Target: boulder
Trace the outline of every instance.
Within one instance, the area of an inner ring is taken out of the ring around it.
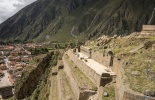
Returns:
[[[132,71],[131,75],[138,76],[140,75],[140,72],[138,71]]]
[[[155,91],[150,91],[149,95],[153,97],[155,97]]]
[[[152,45],[152,50],[155,50],[155,44]]]
[[[104,92],[103,96],[106,97],[108,97],[108,93],[106,92]]]
[[[143,94],[149,96],[149,94],[150,90],[145,90]]]
[[[145,90],[144,93],[144,95],[148,96],[155,97],[155,91],[147,90]]]

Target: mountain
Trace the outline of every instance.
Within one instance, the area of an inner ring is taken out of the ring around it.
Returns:
[[[16,14],[8,19],[0,25],[0,40],[5,42],[9,41],[16,42],[14,41],[21,42],[28,42],[32,41],[37,42],[62,42],[76,40],[77,38],[82,41],[85,40],[95,38],[104,34],[107,35],[127,35],[135,31],[140,31],[143,24],[147,24],[150,20],[150,24],[155,24],[155,19],[154,15],[153,10],[155,6],[155,0],[37,0],[37,1],[29,5],[21,10]]]

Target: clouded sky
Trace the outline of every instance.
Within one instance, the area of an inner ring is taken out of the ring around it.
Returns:
[[[0,23],[1,23],[6,20],[6,19],[10,17],[16,13],[21,9],[27,5],[37,0],[0,0]]]

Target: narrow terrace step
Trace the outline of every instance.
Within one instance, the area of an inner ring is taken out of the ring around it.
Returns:
[[[51,86],[50,93],[49,100],[59,100],[58,89],[58,83],[57,76],[52,76],[51,79]]]
[[[63,70],[59,70],[58,77],[58,82],[59,90],[58,88],[59,92],[59,100],[77,100],[74,95],[73,91],[70,84],[68,80],[68,77],[67,77],[65,72]]]

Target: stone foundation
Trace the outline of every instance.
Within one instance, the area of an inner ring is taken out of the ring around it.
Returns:
[[[83,89],[81,89],[79,85],[81,84],[78,84],[78,80],[75,78],[74,74],[71,69],[70,67],[71,67],[66,61],[64,57],[63,56],[64,70],[66,73],[68,77],[70,84],[77,99],[78,100],[88,100],[89,97],[97,93],[96,92],[96,91],[87,90]]]
[[[67,53],[70,58],[78,67],[88,78],[89,76],[89,78],[92,82],[96,84],[97,87],[99,87],[101,82],[100,83],[101,79],[101,76],[99,75],[93,70],[82,61],[78,59],[76,55],[75,55],[70,49]]]

